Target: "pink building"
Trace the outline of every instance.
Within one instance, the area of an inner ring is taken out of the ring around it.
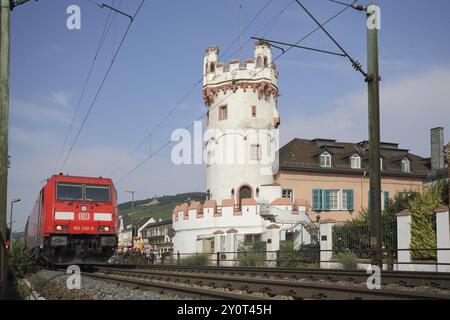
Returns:
[[[357,143],[346,143],[328,139],[294,139],[280,149],[280,169],[276,177],[276,182],[282,186],[283,197],[307,200],[311,205],[313,220],[319,213],[321,219],[329,218],[337,221],[352,219],[364,208],[369,207],[369,177],[368,140]],[[422,191],[430,173],[429,160],[411,153],[406,149],[400,149],[397,143],[381,143],[382,191],[382,206],[398,192],[405,192],[410,190]]]

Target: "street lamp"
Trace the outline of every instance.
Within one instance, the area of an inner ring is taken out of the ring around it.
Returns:
[[[134,246],[134,218],[133,214],[134,208],[134,196],[135,190],[132,189],[128,189],[124,192],[131,193],[132,197],[131,211],[130,213],[132,221],[132,230],[131,245]]]
[[[16,198],[11,201],[10,218],[10,247],[11,249],[12,241],[12,227],[13,219],[12,221],[13,213],[13,207],[14,203],[20,202],[21,200],[20,198]]]

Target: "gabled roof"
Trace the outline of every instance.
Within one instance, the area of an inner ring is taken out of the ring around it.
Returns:
[[[280,170],[310,170],[327,172],[336,171],[348,173],[354,172],[367,171],[369,164],[369,153],[367,140],[358,143],[340,142],[330,139],[294,139],[281,148],[279,154]],[[384,142],[380,144],[380,153],[383,160],[383,168],[382,175],[413,176],[425,177],[430,172],[423,157],[415,155],[404,149],[399,149],[397,143],[392,143]],[[332,156],[331,167],[321,167],[319,155],[326,150]],[[362,158],[361,165],[361,169],[352,169],[350,166],[350,156],[357,154]],[[401,161],[406,156],[411,162],[411,173],[402,172]]]

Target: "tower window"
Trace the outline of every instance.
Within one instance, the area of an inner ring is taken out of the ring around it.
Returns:
[[[325,152],[321,154],[320,159],[320,165],[323,167],[331,167],[331,155],[327,152]]]
[[[211,62],[210,67],[210,72],[214,72],[215,70],[215,66],[214,62]]]
[[[251,111],[252,117],[256,117],[256,107],[254,104],[251,108]]]
[[[411,171],[410,160],[408,158],[404,158],[402,161],[402,171],[405,172],[409,172]]]
[[[266,57],[264,57],[264,67],[267,67],[268,65],[268,58]]]
[[[219,120],[226,120],[228,118],[227,105],[224,105],[219,107]]]
[[[253,160],[260,160],[261,158],[261,148],[260,144],[252,144],[251,146],[250,155],[250,159]]]
[[[260,56],[258,57],[257,58],[256,63],[256,67],[258,68],[262,67],[262,60]]]
[[[207,111],[206,116],[206,125],[209,126],[210,117],[209,116],[209,111]]]

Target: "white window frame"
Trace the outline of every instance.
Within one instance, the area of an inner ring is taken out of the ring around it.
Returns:
[[[340,205],[340,210],[343,211],[347,211],[348,203],[348,193],[343,190],[340,190],[340,200],[341,198]],[[344,200],[345,198],[345,201]],[[345,203],[345,206],[344,204]]]
[[[327,152],[323,152],[320,156],[320,166],[323,167],[331,167],[331,155]]]
[[[341,203],[340,199],[341,195],[341,190],[335,189],[330,189],[329,191],[329,195],[330,203],[329,205],[330,211],[340,211],[341,209]],[[335,194],[335,196],[333,196],[333,199],[335,199],[335,206],[333,206],[332,195],[334,192]]]
[[[407,172],[407,173],[411,172],[411,164],[409,159],[405,157],[405,158],[402,159],[402,172]]]
[[[383,158],[380,158],[380,171],[384,170],[383,169]]]
[[[361,157],[359,155],[355,154],[350,158],[350,165],[352,169],[361,169]]]
[[[287,198],[294,199],[294,190],[290,188],[284,188],[286,189],[282,189],[282,196],[283,198]],[[283,194],[285,193],[291,196],[288,197],[284,197]]]

